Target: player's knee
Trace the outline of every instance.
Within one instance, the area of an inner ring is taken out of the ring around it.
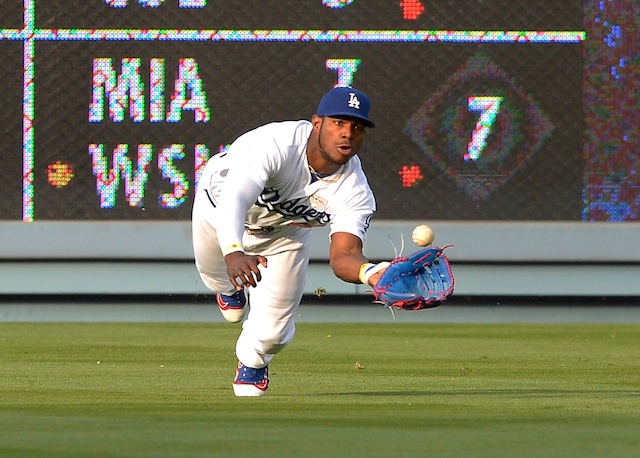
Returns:
[[[287,343],[275,341],[261,341],[260,343],[262,348],[260,350],[261,353],[266,354],[276,354],[283,350],[286,347]]]
[[[273,330],[275,331],[268,333],[263,332],[258,338],[260,348],[259,351],[265,354],[276,354],[286,347],[293,338],[296,329],[292,326],[287,326],[286,328],[280,331]]]
[[[283,334],[278,333],[270,336],[261,336],[259,340],[260,346],[260,352],[266,354],[275,354],[279,352],[286,347],[293,337],[293,333]]]

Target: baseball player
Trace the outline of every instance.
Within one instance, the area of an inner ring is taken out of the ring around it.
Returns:
[[[218,306],[227,322],[244,322],[236,346],[238,365],[233,387],[236,396],[263,396],[269,385],[268,367],[273,357],[293,339],[295,330],[294,316],[303,294],[310,253],[311,227],[330,225],[330,264],[336,276],[345,282],[375,284],[387,263],[371,264],[361,252],[365,235],[375,208],[375,201],[357,155],[365,137],[366,129],[375,127],[369,118],[370,102],[365,94],[351,87],[336,87],[325,94],[311,120],[276,122],[259,127],[241,136],[224,152],[213,156],[206,165],[195,196],[192,216],[195,263],[204,284],[217,295]]]

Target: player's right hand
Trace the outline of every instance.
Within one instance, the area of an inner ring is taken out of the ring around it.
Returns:
[[[238,291],[250,286],[255,287],[262,277],[258,266],[261,265],[266,268],[267,266],[267,261],[266,257],[258,255],[248,255],[240,251],[227,254],[224,258],[227,266],[227,273],[231,283]]]

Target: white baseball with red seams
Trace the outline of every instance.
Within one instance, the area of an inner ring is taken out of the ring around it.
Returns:
[[[412,238],[413,242],[420,246],[424,247],[430,245],[434,240],[435,234],[431,227],[427,225],[420,225],[415,227],[412,233]]]

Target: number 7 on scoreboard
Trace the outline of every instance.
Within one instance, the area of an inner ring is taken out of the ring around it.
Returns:
[[[468,110],[475,112],[479,111],[480,115],[472,134],[472,138],[468,145],[467,151],[464,156],[465,161],[471,160],[474,161],[478,160],[486,145],[487,138],[495,121],[500,108],[503,97],[495,96],[469,96],[468,101]]]

